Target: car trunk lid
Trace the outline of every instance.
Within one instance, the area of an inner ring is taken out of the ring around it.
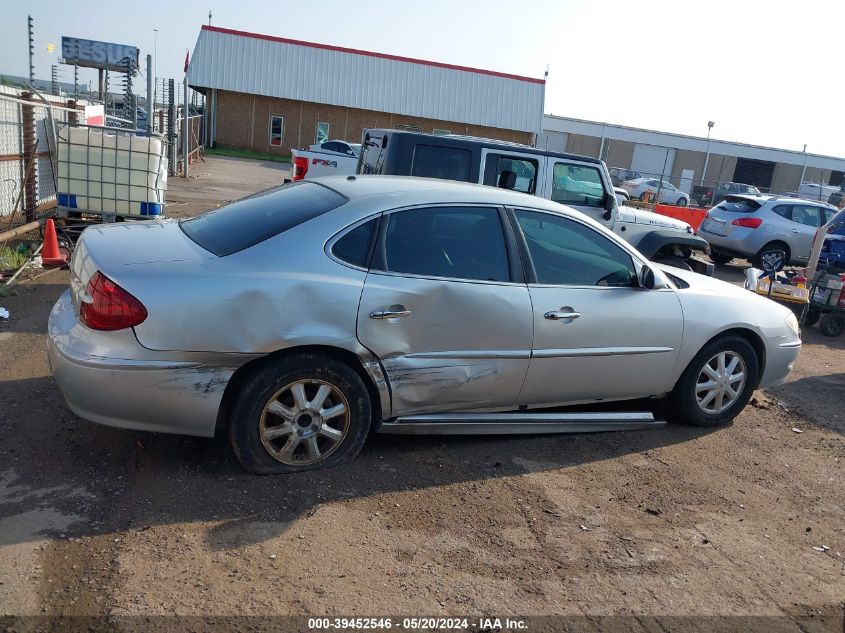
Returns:
[[[217,257],[193,242],[184,234],[175,220],[159,220],[153,221],[123,222],[89,227],[82,234],[76,245],[70,265],[71,271],[71,287],[74,305],[78,312],[79,302],[87,293],[87,285],[93,275],[98,271],[113,280],[118,277],[120,268],[131,265],[142,265],[152,263],[211,259]]]

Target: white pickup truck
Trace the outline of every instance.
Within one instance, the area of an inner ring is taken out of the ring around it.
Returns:
[[[351,175],[356,173],[358,157],[362,145],[338,140],[331,140],[318,144],[312,145],[306,150],[291,150],[293,168],[292,177],[293,181],[336,175]]]

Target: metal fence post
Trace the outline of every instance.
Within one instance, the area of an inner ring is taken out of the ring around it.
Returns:
[[[152,70],[152,56],[148,54],[146,57],[146,68],[147,90],[146,108],[147,112],[146,125],[148,135],[153,133],[153,118],[155,114],[155,109],[153,101],[153,79],[154,81]]]
[[[24,201],[23,205],[26,221],[31,222],[36,219],[38,201],[37,196],[37,158],[36,153],[37,141],[34,114],[34,106],[29,103],[21,105],[22,137],[22,156],[23,170],[26,179],[24,183]],[[22,92],[21,100],[30,101],[32,96],[31,92]]]
[[[186,180],[189,176],[190,144],[189,102],[188,91],[188,82],[186,74],[184,79],[183,100],[183,175]]]
[[[173,79],[168,79],[168,107],[167,128],[168,148],[169,170],[169,175],[175,175],[176,169],[177,148],[176,147],[178,136],[176,133],[176,114],[175,91],[175,83]]]

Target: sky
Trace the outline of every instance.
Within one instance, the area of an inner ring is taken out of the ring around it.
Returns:
[[[26,16],[31,13],[35,22],[35,77],[49,79],[63,35],[138,46],[142,56],[156,52],[156,76],[181,79],[186,48],[192,51],[200,28],[212,11],[212,25],[541,78],[548,67],[545,113],[705,137],[708,121],[714,121],[713,138],[796,150],[845,157],[845,0],[805,0],[801,2],[740,0],[673,1],[501,0],[378,0],[299,2],[272,0],[149,0],[112,5],[86,0],[29,0],[25,2],[0,1],[0,72],[24,76],[28,73]],[[60,80],[73,82],[72,66],[60,66]],[[96,71],[82,70],[81,81],[96,84]],[[55,53],[46,52],[48,44],[55,44]]]

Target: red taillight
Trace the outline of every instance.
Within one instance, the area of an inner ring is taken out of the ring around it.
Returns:
[[[293,173],[292,180],[296,181],[301,180],[304,178],[308,170],[308,159],[304,157],[294,157],[294,168]]]
[[[91,298],[91,302],[84,301],[80,302],[80,321],[91,329],[110,331],[133,327],[143,322],[148,314],[146,309],[135,297],[103,275],[98,270],[90,279],[87,287],[87,291]]]
[[[739,218],[732,221],[732,225],[748,228],[755,229],[759,227],[762,223],[762,219],[755,217],[750,217],[746,218]]]

